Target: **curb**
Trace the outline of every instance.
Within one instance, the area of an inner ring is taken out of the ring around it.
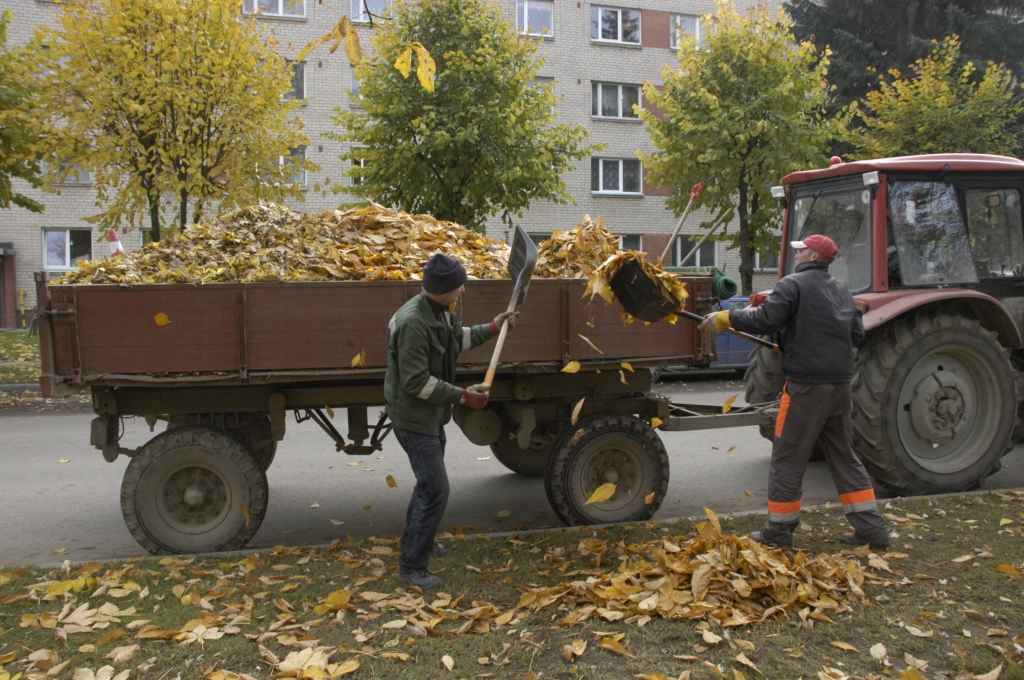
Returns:
[[[0,384],[0,392],[9,392],[32,391],[40,391],[40,387],[38,383],[31,383],[27,384]]]

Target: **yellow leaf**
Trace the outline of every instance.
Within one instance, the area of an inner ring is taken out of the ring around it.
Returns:
[[[333,410],[330,406],[326,406],[325,409],[331,419],[335,418],[335,414]]]
[[[930,630],[926,631],[911,625],[908,625],[904,628],[912,635],[916,637],[926,638],[930,638],[934,635],[934,631]]]
[[[841,641],[831,641],[831,645],[835,647],[843,650],[852,652],[856,653],[860,653],[858,649],[848,643]]]
[[[754,497],[755,494],[754,494],[748,490],[744,490],[744,496],[749,498],[750,497]]]
[[[395,68],[406,78],[410,75],[411,69],[412,47],[410,46],[401,54],[394,64]]]
[[[732,669],[733,671],[734,676],[734,680],[746,680],[746,678],[744,674],[740,671],[736,669]]]
[[[955,563],[961,563],[969,561],[975,558],[973,554],[966,554],[950,560]]]
[[[432,93],[434,92],[434,88],[436,69],[436,65],[429,53],[420,43],[413,43],[413,47],[417,54],[418,60],[417,75],[423,88]]]
[[[618,641],[612,638],[603,638],[600,642],[598,646],[603,649],[613,652],[617,654],[627,656],[635,659],[636,657],[632,654]]]
[[[350,28],[346,38],[346,53],[350,64],[355,65],[359,64],[362,59],[362,51],[356,31]]]
[[[561,369],[561,372],[568,373],[575,373],[579,371],[581,367],[580,361],[572,360],[566,366]]]
[[[388,487],[394,488],[398,486],[396,481],[393,476],[389,474],[389,475],[386,476],[386,482]]]
[[[631,372],[634,372],[634,370],[630,363],[626,362],[623,362],[620,364],[622,368]]]
[[[656,429],[660,427],[663,423],[662,419],[661,419],[657,417],[653,417],[651,421],[651,425],[652,429]]]
[[[1022,572],[1013,565],[1005,563],[996,566],[995,571],[1006,574],[1012,577],[1019,578],[1022,576]]]
[[[982,675],[975,676],[975,680],[999,680],[1000,675],[1003,668],[1003,663],[1000,663],[996,668],[989,672]]]
[[[586,342],[589,346],[600,354],[604,355],[604,352],[599,349],[596,345],[585,336],[578,334],[579,337]]]
[[[91,264],[87,261],[83,259],[78,261],[77,263],[80,268],[87,273],[93,273],[96,271],[96,267]]]
[[[711,523],[720,534],[722,530],[720,521],[717,515],[714,511],[709,508],[705,507],[704,510],[706,515],[709,519]]]
[[[366,352],[365,348],[353,358],[351,364],[352,367],[365,367]]]
[[[577,424],[580,413],[586,397],[583,397],[575,406],[572,413],[571,423],[574,427]]]
[[[595,503],[601,503],[610,499],[615,493],[617,489],[617,484],[609,482],[598,487],[590,496],[584,504],[585,506]]]
[[[739,394],[733,395],[724,401],[722,409],[723,414],[728,413],[731,409]]]
[[[652,492],[646,496],[645,499],[645,504],[649,505],[652,504],[655,499],[656,496],[656,492]]]
[[[1014,520],[1006,518],[1004,518],[1000,520],[999,526],[1006,526],[1014,523]]]
[[[336,678],[354,672],[359,669],[360,665],[358,659],[351,658],[335,666],[329,665],[328,670],[331,678]]]
[[[584,434],[584,430],[581,428],[576,430],[570,440],[571,441],[575,441],[581,438]]]
[[[497,513],[497,517],[500,518],[507,517],[511,515],[511,511],[507,510],[501,510]]]
[[[755,664],[746,657],[744,653],[740,652],[734,660],[739,663],[744,665],[750,668],[756,672],[763,675],[763,673],[759,670]]]
[[[393,659],[397,659],[404,662],[410,660],[410,655],[406,653],[400,652],[384,652],[380,654],[381,658]]]
[[[454,666],[454,661],[450,655],[444,655],[441,660],[444,666],[450,671],[452,671]]]
[[[900,680],[927,680],[926,676],[925,676],[919,671],[915,668],[907,668],[899,676]]]
[[[332,518],[328,518],[329,522],[334,525],[337,526],[342,526],[346,524],[345,521],[337,519]]]

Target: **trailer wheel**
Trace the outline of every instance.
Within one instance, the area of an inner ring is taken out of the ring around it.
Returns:
[[[542,431],[542,436],[533,438],[529,447],[525,450],[520,448],[516,440],[513,426],[502,411],[503,430],[497,441],[489,445],[495,457],[503,466],[521,476],[528,477],[543,477],[548,467],[552,453],[566,433],[568,423],[554,421],[537,424],[537,429]]]
[[[878,334],[859,352],[854,385],[854,446],[869,472],[887,488],[903,493],[936,493],[969,489],[1000,468],[1000,458],[1012,447],[1011,435],[1016,425],[1017,401],[1015,378],[1007,350],[997,343],[996,334],[981,327],[979,321],[945,313],[922,313],[898,319]]]
[[[782,355],[760,346],[755,346],[748,356],[749,364],[744,376],[746,387],[745,399],[748,404],[762,404],[780,400],[785,380],[782,367]],[[774,422],[761,424],[759,430],[762,437],[770,441],[774,441]]]
[[[169,430],[149,441],[130,462],[126,470],[121,489],[121,508],[127,527],[138,542],[153,554],[193,553],[240,549],[245,546],[258,529],[267,510],[268,486],[266,477],[252,454],[236,438],[221,430],[199,426],[185,426]]]
[[[239,428],[228,430],[228,432],[241,440],[256,459],[262,471],[266,471],[271,465],[276,454],[277,442],[273,439],[270,420],[269,416],[263,416]]]
[[[545,488],[550,505],[563,522],[570,525],[582,525],[644,520],[654,516],[664,499],[669,482],[669,459],[664,445],[648,423],[634,416],[598,414],[580,422],[576,428],[584,433],[576,439],[563,439],[553,456],[545,476]],[[605,502],[586,505],[586,501],[597,488],[610,481],[617,484],[615,494]],[[646,498],[653,493],[652,502],[647,503]]]

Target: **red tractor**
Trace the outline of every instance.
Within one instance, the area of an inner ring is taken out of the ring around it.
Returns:
[[[870,472],[889,492],[932,493],[971,489],[1000,468],[1000,460],[1024,435],[1018,417],[1022,396],[1024,360],[1024,233],[1021,202],[1024,191],[1024,161],[1007,157],[970,154],[942,154],[850,162],[834,157],[825,169],[794,172],[772,194],[786,205],[779,276],[791,273],[796,265],[787,243],[815,234],[826,234],[839,245],[839,255],[829,271],[848,286],[863,313],[867,337],[857,353],[853,392],[854,447]],[[780,355],[755,349],[746,375],[748,403],[767,403],[780,398],[783,382]],[[771,439],[775,427],[762,420],[762,434]],[[751,305],[763,301],[767,293],[751,296]]]

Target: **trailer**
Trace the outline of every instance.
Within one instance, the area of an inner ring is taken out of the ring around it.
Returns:
[[[289,411],[298,423],[310,418],[330,436],[337,450],[356,457],[379,451],[391,427],[383,410],[388,320],[399,307],[421,291],[419,282],[292,282],[126,285],[50,285],[44,272],[36,274],[44,396],[59,396],[90,389],[94,412],[90,440],[108,462],[129,458],[120,493],[125,524],[141,545],[154,554],[191,553],[242,548],[257,531],[267,511],[269,495],[266,473],[287,430]],[[748,406],[723,416],[720,408],[674,404],[651,392],[650,369],[668,365],[707,366],[715,357],[711,335],[689,321],[624,324],[618,307],[584,297],[586,280],[534,280],[514,331],[509,334],[487,408],[478,411],[457,407],[453,418],[472,443],[490,447],[498,461],[522,476],[542,476],[550,505],[565,523],[578,525],[641,520],[651,517],[661,505],[668,486],[669,457],[657,431],[758,424],[765,414]],[[470,281],[457,309],[464,324],[484,323],[505,308],[511,292],[510,281]],[[686,310],[704,315],[715,302],[711,277],[686,277]],[[457,382],[464,386],[479,382],[487,367],[491,348],[487,345],[461,355]],[[120,445],[124,417],[143,417],[158,434],[135,450]],[[616,483],[616,494],[603,503],[585,504],[592,492],[607,481]],[[576,373],[562,370],[579,361]]]

